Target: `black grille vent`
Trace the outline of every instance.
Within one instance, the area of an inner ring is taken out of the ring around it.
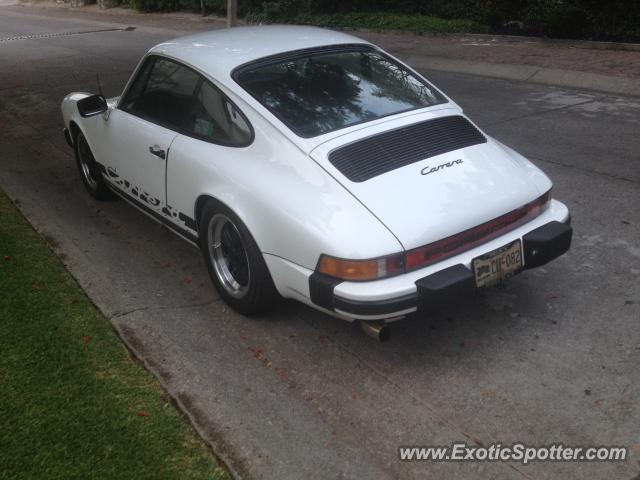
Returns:
[[[487,138],[467,120],[460,116],[448,116],[411,125],[363,139],[335,150],[329,154],[329,160],[345,177],[354,182],[362,182],[395,169],[441,154],[477,144],[485,143]]]

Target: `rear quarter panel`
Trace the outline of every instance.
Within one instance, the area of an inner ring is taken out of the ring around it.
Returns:
[[[196,202],[201,195],[211,196],[231,208],[246,225],[263,253],[279,256],[309,269],[314,269],[321,253],[356,259],[376,257],[400,251],[401,246],[394,236],[359,202],[301,150],[275,128],[236,98],[233,99],[249,119],[255,131],[255,139],[250,146],[243,148],[231,148],[180,135],[174,140],[168,157],[167,170],[167,204],[182,212],[190,212],[196,218]]]

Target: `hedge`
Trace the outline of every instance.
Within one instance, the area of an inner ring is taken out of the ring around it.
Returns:
[[[403,25],[409,23],[409,30],[431,31],[428,27],[416,26],[416,24],[430,25],[434,22],[426,17],[458,22],[457,24],[442,23],[444,31],[468,28],[468,31],[485,31],[546,36],[558,38],[583,38],[599,40],[640,41],[640,0],[270,0],[239,0],[238,11],[240,16],[265,23],[313,23],[317,20],[328,26],[344,26],[403,29]],[[200,10],[200,0],[127,0],[133,8],[144,11]],[[207,13],[225,14],[227,0],[204,0]],[[357,25],[347,23],[354,19],[358,21]],[[361,25],[361,21],[369,21],[370,25]],[[406,17],[416,17],[413,21]]]

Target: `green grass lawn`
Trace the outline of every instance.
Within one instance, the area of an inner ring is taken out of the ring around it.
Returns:
[[[0,191],[0,478],[59,479],[225,479],[229,477],[180,413],[175,409],[155,379],[131,358],[105,318],[93,305],[41,238],[33,230],[4,194]]]

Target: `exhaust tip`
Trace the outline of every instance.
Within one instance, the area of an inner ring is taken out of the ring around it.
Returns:
[[[380,342],[384,342],[390,339],[391,333],[389,326],[380,323],[369,321],[360,321],[359,323],[363,331],[369,336],[376,339]]]

